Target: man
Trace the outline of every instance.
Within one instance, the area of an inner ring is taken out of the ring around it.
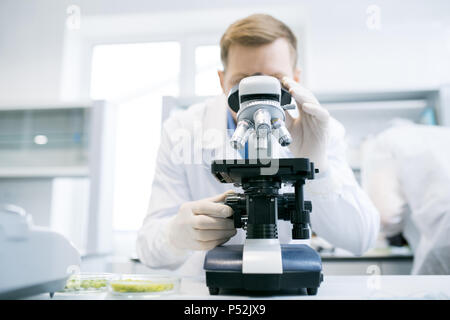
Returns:
[[[197,275],[202,273],[204,256],[207,251],[221,244],[243,244],[246,232],[234,228],[232,220],[226,218],[232,215],[232,209],[222,203],[232,186],[217,182],[210,171],[209,160],[200,164],[189,161],[193,157],[208,159],[242,158],[246,155],[223,149],[222,139],[229,145],[227,130],[235,127],[236,115],[228,106],[226,98],[231,88],[243,78],[257,73],[277,77],[294,98],[298,107],[299,116],[295,118],[286,112],[286,125],[294,140],[288,148],[279,148],[273,153],[274,158],[302,157],[310,159],[320,171],[316,178],[305,185],[305,198],[312,201],[311,226],[317,234],[336,246],[360,255],[374,244],[379,230],[379,215],[372,203],[357,183],[345,159],[344,129],[319,103],[312,93],[300,85],[300,70],[296,67],[297,53],[297,41],[291,30],[282,22],[268,15],[257,14],[235,22],[225,32],[220,43],[224,70],[218,72],[223,94],[171,117],[164,124],[148,214],[138,235],[137,252],[141,261],[149,267],[176,269],[180,274]],[[286,221],[278,221],[278,232],[281,244],[291,241],[291,224]],[[193,141],[191,148],[182,148],[184,152],[179,152],[180,140]]]

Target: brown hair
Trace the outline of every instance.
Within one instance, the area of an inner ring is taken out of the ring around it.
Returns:
[[[220,42],[221,58],[224,68],[227,66],[229,49],[232,44],[239,44],[245,46],[259,46],[271,43],[279,38],[285,38],[290,45],[295,68],[297,57],[297,40],[294,34],[289,27],[282,22],[267,14],[254,14],[239,20],[230,25],[223,35]]]

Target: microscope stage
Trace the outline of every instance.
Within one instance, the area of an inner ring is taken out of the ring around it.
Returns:
[[[312,179],[318,171],[308,159],[304,158],[282,158],[280,159],[256,159],[222,160],[216,160],[212,162],[211,169],[214,176],[222,183],[241,183],[253,178],[268,178],[272,177],[284,182],[294,182],[300,179]],[[261,173],[263,169],[276,168],[273,174],[265,175]]]

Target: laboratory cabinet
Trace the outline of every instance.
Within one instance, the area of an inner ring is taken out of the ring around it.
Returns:
[[[32,105],[0,105],[0,203],[13,204],[21,207],[32,216],[34,224],[47,227],[60,232],[67,236],[83,254],[109,252],[111,248],[111,223],[114,153],[114,138],[116,119],[116,106],[101,100],[75,103],[44,103]]]

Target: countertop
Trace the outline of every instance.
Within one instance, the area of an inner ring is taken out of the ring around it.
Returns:
[[[55,293],[53,300],[77,300],[142,299],[196,300],[217,299],[223,300],[230,299],[234,299],[238,300],[245,299],[317,299],[338,300],[393,299],[450,299],[450,275],[438,276],[414,276],[408,275],[402,276],[371,275],[367,276],[325,276],[323,281],[316,296],[298,295],[267,295],[249,296],[242,293],[213,296],[209,295],[208,289],[205,284],[204,278],[182,278],[180,288],[178,294],[164,295],[158,295],[143,297],[118,297],[106,292],[93,294],[81,294]],[[30,297],[28,299],[46,300],[50,299],[49,294],[42,294]]]

